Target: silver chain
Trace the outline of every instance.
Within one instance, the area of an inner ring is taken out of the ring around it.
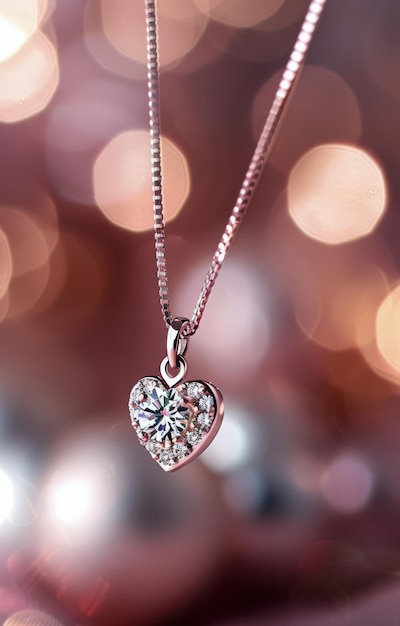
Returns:
[[[184,335],[193,335],[197,330],[210,294],[227,253],[243,220],[269,154],[281,118],[296,80],[302,68],[316,28],[323,10],[326,0],[312,0],[309,6],[296,41],[284,71],[238,196],[220,241],[214,254],[190,322],[186,325]],[[147,60],[148,100],[150,124],[151,159],[155,244],[158,285],[161,308],[164,321],[169,328],[174,319],[170,309],[165,244],[165,229],[163,204],[160,133],[158,39],[156,5],[156,0],[145,0],[147,40]]]

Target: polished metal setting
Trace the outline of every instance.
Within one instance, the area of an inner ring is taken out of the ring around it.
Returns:
[[[197,380],[172,385],[156,376],[148,376],[139,380],[132,389],[129,400],[129,407],[131,422],[140,442],[165,472],[172,472],[186,465],[199,456],[209,445],[219,430],[222,421],[224,410],[223,398],[219,390],[209,382]]]
[[[177,355],[177,367],[179,367],[179,372],[174,376],[169,374],[168,370],[170,365],[168,355],[164,358],[160,365],[160,372],[163,379],[169,386],[177,385],[185,376],[187,372],[187,364],[185,360],[182,356]]]
[[[190,327],[190,323],[188,319],[183,317],[178,317],[173,320],[169,326],[167,336],[167,355],[170,368],[174,369],[178,366],[177,361],[177,357],[182,357],[185,355],[188,345],[189,337],[185,335],[185,331]]]

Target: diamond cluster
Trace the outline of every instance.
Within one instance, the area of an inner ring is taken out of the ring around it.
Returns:
[[[146,377],[139,380],[132,390],[130,396],[129,407],[132,424],[135,429],[141,443],[145,446],[152,457],[162,465],[168,467],[177,463],[189,454],[202,440],[203,434],[209,431],[214,419],[216,410],[214,394],[206,383],[198,381],[182,383],[176,387],[168,388],[159,377]]]

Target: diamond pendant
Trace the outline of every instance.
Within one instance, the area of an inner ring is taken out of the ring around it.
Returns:
[[[189,463],[200,455],[209,445],[217,433],[222,421],[224,409],[222,394],[213,384],[200,380],[181,382],[187,371],[187,365],[184,356],[188,341],[182,333],[189,320],[185,318],[175,318],[169,328],[167,338],[167,355],[162,362],[160,368],[161,376],[146,376],[137,382],[130,393],[129,408],[132,423],[141,444],[145,446],[152,458],[167,472],[172,472]],[[175,375],[171,375],[171,370],[179,370]]]

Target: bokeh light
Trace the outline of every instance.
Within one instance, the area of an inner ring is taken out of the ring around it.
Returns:
[[[9,2],[9,0],[0,0],[0,63],[14,55],[27,41],[37,28],[40,18],[43,14],[45,9],[45,0],[18,0],[18,2]]]
[[[220,380],[233,381],[243,381],[251,378],[255,370],[261,363],[268,349],[270,332],[268,304],[265,297],[266,286],[239,261],[231,261],[218,278],[218,287],[208,302],[206,311],[196,336],[201,340],[192,343],[194,347],[207,363],[207,367],[218,375]],[[178,307],[179,311],[188,311],[194,306],[200,286],[206,272],[206,267],[202,264],[189,274],[183,283],[179,294]],[[221,362],[225,364],[221,372]],[[236,316],[234,312],[241,312]]]
[[[45,290],[49,277],[49,265],[50,251],[49,246],[54,249],[58,235],[57,220],[54,207],[50,201],[45,201],[38,212],[37,220],[28,215],[27,211],[19,207],[7,206],[0,207],[0,225],[6,236],[10,247],[12,263],[12,275],[8,285],[6,309],[5,313],[9,317],[22,314],[32,309]]]
[[[354,513],[364,508],[368,503],[372,494],[374,483],[374,479],[371,470],[364,460],[355,455],[348,454],[336,458],[328,468],[323,473],[321,479],[321,493],[328,504],[334,509],[341,513]]]
[[[169,65],[186,55],[196,44],[204,31],[207,24],[207,17],[195,8],[191,0],[184,2],[180,0],[172,0],[159,13],[159,20],[160,43],[159,48],[160,66]],[[121,54],[143,65],[146,61],[146,35],[143,3],[128,0],[115,0],[111,3],[106,0],[101,0],[102,22],[104,33],[113,47]]]
[[[37,198],[32,198],[32,214],[34,222],[40,230],[45,240],[48,252],[50,254],[54,251],[59,240],[59,223],[57,206],[53,198],[41,190],[41,192],[37,194]]]
[[[269,164],[280,171],[287,173],[305,152],[318,144],[334,142],[354,143],[360,139],[362,130],[362,123],[359,103],[350,85],[337,73],[325,67],[307,65],[303,70],[290,104],[279,132],[279,140],[274,145],[269,158]],[[266,116],[281,79],[281,72],[276,72],[258,91],[253,104],[253,121],[254,139],[258,138],[260,132],[265,122]]]
[[[296,3],[285,1],[280,4],[277,10],[264,21],[255,26],[257,30],[268,31],[279,31],[302,19],[306,15],[309,4],[309,0],[297,0]]]
[[[379,267],[363,255],[353,257],[350,253],[341,259],[322,258],[321,263],[313,272],[300,278],[294,293],[294,303],[296,319],[300,327],[307,336],[320,345],[332,350],[342,350],[365,346],[373,340],[375,332],[375,318],[377,306],[388,290],[388,283],[385,275]]]
[[[195,0],[196,5],[210,17],[215,20],[236,28],[248,28],[256,25],[264,21],[275,13],[280,7],[285,0],[248,0],[246,3],[241,0]]]
[[[133,62],[132,60],[118,52],[108,39],[104,34],[101,3],[93,0],[86,3],[84,18],[84,33],[85,43],[89,52],[95,60],[101,67],[114,74],[129,78],[145,77],[145,65]]]
[[[50,275],[50,265],[48,262],[32,270],[17,276],[14,276],[9,286],[8,295],[7,318],[27,314],[32,312],[46,290]]]
[[[288,199],[290,215],[298,227],[307,235],[325,244],[341,244],[367,235],[375,228],[386,207],[386,186],[381,167],[369,154],[359,148],[343,145],[324,145],[316,147],[304,155],[291,171],[288,184]]]
[[[37,492],[33,484],[19,474],[13,473],[13,484],[14,500],[12,509],[9,516],[9,520],[13,527],[22,529],[32,525],[38,520],[37,511]]]
[[[135,92],[111,80],[86,79],[83,84],[79,84],[73,87],[53,104],[47,118],[46,143],[52,150],[51,154],[55,159],[54,149],[58,150],[69,158],[61,160],[61,167],[68,168],[70,158],[79,153],[96,149],[116,133],[125,129],[132,120],[132,105],[136,105]]]
[[[7,293],[1,298],[0,299],[0,322],[1,322],[6,318],[8,311],[10,298],[8,293]]]
[[[12,483],[9,477],[4,471],[0,469],[0,523],[4,522],[8,518],[11,513],[13,507],[14,501],[14,491]]]
[[[398,442],[400,438],[400,279],[398,154],[400,82],[395,80],[399,57],[399,2],[326,3],[327,7],[246,219],[207,304],[198,332],[188,342],[188,380],[208,379],[220,387],[227,402],[224,424],[205,454],[181,472],[165,475],[133,438],[124,399],[138,377],[156,374],[165,349],[165,328],[160,317],[155,276],[146,78],[143,1],[0,0],[0,129],[2,141],[0,189],[0,544],[0,621],[8,626],[106,625],[205,622],[278,624],[389,623],[396,615],[400,590],[388,590],[399,570],[398,516],[400,497]],[[167,220],[167,248],[172,313],[190,317],[250,156],[309,0],[159,0],[163,150]],[[372,617],[359,612],[377,601],[382,603]],[[348,160],[338,166],[335,153],[345,150]]]
[[[42,111],[48,104],[52,98],[58,85],[59,77],[59,70],[57,54],[53,45],[45,35],[38,30],[28,41],[17,54],[0,64],[0,121],[8,123],[17,122],[30,117]]]
[[[20,208],[4,206],[0,208],[0,224],[7,236],[12,252],[13,276],[19,276],[42,266],[48,261],[49,256],[49,252],[46,240],[40,228],[28,214]]]
[[[0,53],[0,62],[11,56],[22,47],[27,38],[26,34],[22,28],[21,28],[12,21],[4,17],[0,13],[0,32],[2,36],[1,38]]]
[[[153,229],[153,214],[151,188],[150,134],[143,131],[129,131],[114,138],[104,149],[98,157],[94,166],[94,194],[99,207],[107,218],[116,225],[134,231]],[[165,221],[167,222],[176,217],[188,196],[190,184],[189,173],[186,160],[177,146],[166,138],[162,138],[161,144],[165,184],[164,189]]]
[[[12,273],[12,260],[10,246],[8,240],[6,236],[2,230],[0,230],[0,301],[6,293],[11,277]]]
[[[206,17],[191,0],[175,0],[165,3],[160,3],[158,7],[159,19],[163,32],[160,43],[160,64],[165,65],[172,62],[171,70],[180,73],[190,73],[214,61],[227,46],[233,35],[233,31],[220,28],[217,33],[211,30],[204,31],[207,24]],[[144,62],[143,50],[135,50],[138,60],[134,60],[118,51],[104,33],[102,7],[100,2],[93,0],[86,4],[84,17],[85,39],[86,46],[93,57],[100,66],[118,76],[134,79],[145,77],[146,73]],[[182,39],[179,33],[179,39],[173,43],[164,30],[164,26],[169,30],[174,29],[178,31],[187,23],[189,28]],[[143,25],[137,22],[134,27],[140,30],[144,45]],[[192,46],[187,52],[185,44]],[[191,42],[190,35],[195,39]],[[180,57],[181,52],[186,56]],[[179,58],[174,61],[176,54]],[[196,26],[191,25],[195,21]]]
[[[231,472],[243,466],[252,458],[256,445],[257,437],[255,424],[250,416],[243,410],[237,409],[228,405],[223,422],[217,435],[210,446],[205,451],[200,458],[203,464],[215,472],[222,474]]]
[[[75,478],[58,484],[54,486],[54,490],[52,496],[52,506],[55,517],[62,522],[68,524],[74,524],[84,522],[93,515],[93,491],[91,485],[86,481],[80,478]]]
[[[312,456],[301,453],[293,458],[291,465],[290,472],[291,477],[296,486],[303,491],[311,493],[315,492],[319,489],[321,476],[323,471],[323,466],[321,460]]]
[[[130,127],[132,119],[139,120],[143,114],[140,110],[140,101],[138,97],[138,86],[126,83],[122,84],[111,77],[99,79],[92,76],[93,62],[88,63],[79,45],[73,43],[63,59],[64,73],[74,73],[74,78],[68,88],[62,88],[46,114],[45,142],[46,146],[46,165],[54,188],[63,198],[84,204],[94,205],[94,199],[92,177],[94,159],[109,140]],[[77,65],[80,69],[80,75],[75,77]]]
[[[5,621],[3,626],[63,626],[59,621],[50,615],[41,611],[29,609],[27,610],[19,611],[11,616]]]
[[[299,326],[308,339],[330,350],[339,351],[357,348],[362,349],[375,340],[375,322],[377,309],[389,291],[389,286],[397,274],[390,256],[377,235],[361,240],[355,245],[338,246],[324,245],[312,238],[305,237],[288,214],[286,197],[282,195],[277,201],[273,210],[273,218],[268,221],[264,247],[268,272],[275,276],[286,296]]]
[[[43,26],[46,21],[51,15],[55,8],[57,0],[35,0],[37,9],[38,20],[39,26]]]
[[[112,498],[109,492],[109,471],[107,462],[98,455],[98,458],[93,458],[85,462],[77,458],[57,468],[54,473],[47,490],[47,504],[49,515],[61,529],[76,531],[85,535],[89,532],[94,537],[102,527]]]
[[[380,352],[388,364],[400,372],[400,284],[390,291],[381,304],[377,313],[376,322],[376,328],[377,344]]]

